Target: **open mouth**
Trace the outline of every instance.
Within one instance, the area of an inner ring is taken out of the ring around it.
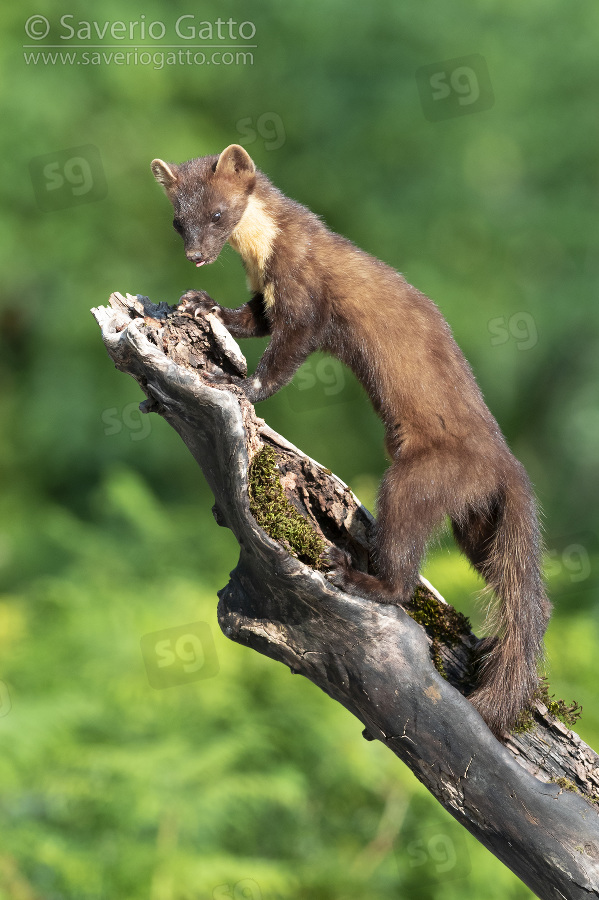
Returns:
[[[193,261],[196,267],[200,267],[204,265],[208,265],[214,262],[217,257],[213,255],[213,257],[206,258],[198,261]]]

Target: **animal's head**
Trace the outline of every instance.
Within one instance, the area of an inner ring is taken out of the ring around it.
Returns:
[[[220,155],[202,157],[177,165],[154,159],[151,164],[152,171],[158,182],[162,184],[174,208],[173,226],[182,237],[187,258],[198,266],[215,261],[229,237],[242,218],[256,183],[256,167],[248,154],[241,146],[233,144],[227,147]]]

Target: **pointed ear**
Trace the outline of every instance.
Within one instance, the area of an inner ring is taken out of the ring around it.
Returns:
[[[232,144],[223,150],[218,159],[215,170],[215,175],[232,176],[243,176],[247,178],[254,175],[256,170],[255,164],[245,149],[238,144]]]
[[[168,164],[160,159],[154,159],[151,164],[151,169],[153,174],[157,181],[163,185],[165,189],[173,187],[176,183],[178,179],[177,172],[177,166],[173,164]]]

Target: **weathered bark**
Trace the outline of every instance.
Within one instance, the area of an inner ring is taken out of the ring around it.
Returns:
[[[380,740],[405,762],[442,805],[542,898],[588,898],[599,893],[599,756],[538,702],[534,730],[508,737],[504,744],[495,739],[462,692],[469,684],[474,636],[462,627],[448,645],[431,637],[405,610],[348,596],[330,584],[323,573],[305,565],[260,529],[249,508],[248,475],[250,461],[265,443],[275,449],[285,494],[325,540],[350,551],[356,565],[367,569],[370,515],[342,481],[266,426],[236,385],[210,384],[207,375],[244,375],[246,363],[234,341],[212,315],[197,322],[162,305],[155,307],[146,298],[111,295],[111,308],[93,309],[109,353],[118,368],[134,376],[149,399],[141,407],[161,414],[178,432],[201,467],[215,497],[215,520],[233,531],[240,545],[240,558],[227,586],[219,592],[218,620],[226,636],[289,666],[293,672],[303,674],[355,715],[365,726],[367,736]],[[436,591],[423,580],[419,595],[445,604]],[[431,661],[439,655],[447,678],[441,676]]]

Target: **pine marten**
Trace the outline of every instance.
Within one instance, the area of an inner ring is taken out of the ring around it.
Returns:
[[[315,213],[285,196],[261,173],[242,146],[230,145],[218,155],[196,158],[176,166],[156,158],[151,164],[153,175],[164,187],[174,209],[174,228],[183,238],[186,257],[198,267],[215,261],[227,241],[242,257],[252,298],[237,310],[221,307],[202,291],[187,291],[179,301],[196,315],[212,308],[234,337],[272,336],[253,376],[241,382],[250,402],[265,400],[289,382],[310,353],[320,349],[346,363],[362,383],[385,427],[385,443],[391,462],[380,487],[373,544],[377,577],[354,570],[345,552],[330,552],[330,578],[345,591],[386,603],[403,603],[411,599],[428,539],[448,515],[457,544],[500,601],[493,624],[498,636],[481,641],[479,682],[469,698],[496,736],[512,727],[520,710],[529,703],[538,683],[537,665],[543,651],[543,638],[551,608],[544,591],[540,565],[541,544],[534,497],[524,468],[513,456],[437,306],[390,267],[329,230]]]

